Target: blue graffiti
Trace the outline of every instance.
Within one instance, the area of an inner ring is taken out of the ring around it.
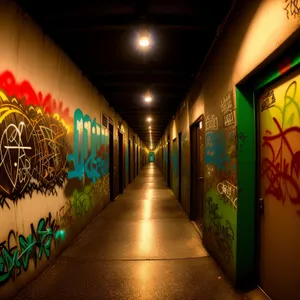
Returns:
[[[226,165],[230,160],[226,150],[227,150],[227,145],[225,137],[224,132],[207,132],[206,135],[205,159],[206,164],[212,163],[220,170],[224,170]]]
[[[84,115],[80,109],[77,109],[74,113],[74,149],[73,153],[68,155],[68,161],[73,162],[74,170],[69,170],[68,175],[69,178],[77,178],[81,181],[85,175],[94,182],[102,176],[108,175],[109,170],[109,166],[108,162],[109,158],[109,154],[107,150],[108,140],[108,136],[103,134],[102,131],[101,125],[96,122],[96,118],[92,121],[88,114]]]

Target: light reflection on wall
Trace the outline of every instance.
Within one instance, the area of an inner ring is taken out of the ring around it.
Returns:
[[[287,19],[286,11],[283,8],[287,5],[284,5],[284,1],[262,1],[257,10],[251,22],[248,26],[247,32],[244,36],[243,41],[240,47],[235,63],[233,75],[233,82],[235,83],[239,81],[243,78],[257,66],[286,40],[286,38],[299,28],[299,22],[298,18],[293,18]]]

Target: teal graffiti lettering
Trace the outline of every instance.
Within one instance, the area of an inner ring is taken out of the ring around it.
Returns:
[[[44,219],[45,218],[40,219],[36,230],[33,224],[31,224],[31,235],[30,233],[26,239],[24,235],[19,236],[12,230],[10,232],[6,241],[0,243],[0,286],[7,282],[11,278],[13,279],[21,274],[22,270],[26,271],[28,268],[30,260],[32,260],[36,268],[37,259],[42,259],[44,253],[47,259],[50,259],[52,240],[56,241],[64,238],[64,231],[60,230],[55,220],[51,220],[51,214],[49,214],[48,218]],[[17,244],[18,240],[18,246],[10,246],[13,244]]]
[[[108,164],[109,154],[103,151],[108,142],[108,137],[102,134],[102,130],[101,125],[96,122],[96,118],[92,121],[88,115],[84,115],[80,109],[77,109],[74,114],[74,148],[73,153],[68,155],[68,161],[73,163],[74,169],[68,172],[68,178],[77,178],[81,181],[85,175],[94,182],[102,176],[108,175]]]

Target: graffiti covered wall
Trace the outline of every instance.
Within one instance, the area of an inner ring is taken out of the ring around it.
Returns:
[[[95,120],[83,114],[80,109],[75,110],[73,118],[69,116],[69,109],[63,109],[62,102],[58,104],[48,93],[45,98],[40,92],[36,92],[31,84],[25,80],[18,82],[10,71],[4,71],[0,76],[0,176],[1,180],[0,191],[1,220],[5,219],[6,210],[17,214],[18,208],[33,205],[35,200],[42,201],[51,198],[54,202],[59,193],[63,192],[63,201],[56,201],[66,203],[61,207],[50,211],[45,215],[41,214],[37,224],[31,223],[25,232],[10,228],[6,238],[1,237],[0,248],[0,287],[27,271],[28,267],[34,268],[38,267],[38,262],[44,258],[49,259],[52,251],[69,232],[68,228],[87,215],[100,201],[102,207],[108,203],[109,195],[108,172],[108,140],[107,129],[103,129]],[[57,217],[52,219],[52,214]]]
[[[284,210],[290,210],[300,217],[300,180],[299,175],[300,167],[299,163],[300,155],[300,149],[298,141],[300,130],[299,126],[300,122],[300,105],[298,95],[300,80],[299,75],[292,80],[262,95],[261,99],[260,128],[261,144],[260,149],[261,161],[260,165],[261,173],[261,192],[265,199],[270,199],[274,205],[278,205],[280,211],[284,214]]]
[[[232,92],[229,92],[221,99],[219,109],[206,116],[205,125],[206,132],[205,135],[205,174],[204,219],[204,240],[216,257],[233,279],[234,274],[236,255],[236,247],[237,199],[238,195],[236,170],[237,158],[236,148],[237,138],[235,118],[235,106]]]
[[[0,34],[2,41],[7,46],[0,48],[0,228],[0,299],[10,297],[47,267],[88,223],[97,214],[106,206],[110,199],[109,178],[109,137],[108,128],[102,124],[100,116],[105,113],[111,122],[117,125],[121,118],[109,106],[66,55],[47,37],[42,32],[26,14],[21,14],[15,5],[8,1],[0,4]],[[128,152],[127,143],[124,143],[124,155]],[[128,170],[128,161],[124,161],[124,169]],[[125,132],[129,132],[128,125],[124,123]],[[123,140],[128,140],[126,133]]]
[[[299,15],[295,1],[253,1],[236,2],[216,43],[186,97],[187,109],[180,105],[176,113],[176,135],[171,136],[172,139],[182,132],[182,175],[186,171],[190,175],[190,166],[193,162],[189,161],[190,147],[190,127],[201,116],[205,116],[205,164],[204,221],[205,225],[204,242],[210,252],[233,282],[249,282],[245,276],[253,271],[253,251],[249,245],[254,245],[253,236],[255,220],[249,225],[247,205],[244,201],[252,201],[249,194],[243,194],[244,190],[237,181],[238,165],[246,169],[252,163],[245,154],[245,161],[237,162],[237,156],[245,152],[251,137],[244,132],[239,131],[236,122],[236,104],[234,91],[248,75],[273,54],[275,50],[297,31],[299,27]],[[297,150],[294,146],[292,155],[288,150],[286,162],[281,162],[271,156],[268,160],[264,160],[265,184],[277,202],[286,205],[289,201],[297,216],[298,205],[297,194],[298,188],[293,188],[293,195],[286,195],[283,183],[292,186],[297,179]],[[268,142],[277,154],[282,155],[278,147],[279,141],[283,139],[283,135],[278,136],[280,130],[285,130],[279,121],[281,128],[273,120],[272,132],[265,135],[266,146],[269,150]],[[182,180],[187,180],[182,186],[182,194],[186,188],[186,196],[182,197],[182,204],[189,216],[190,212],[190,190],[191,180],[184,174]],[[284,118],[284,124],[288,121],[291,128],[297,118],[297,114],[294,110],[290,115],[286,114]],[[284,170],[291,176],[280,180],[276,177],[280,169]],[[163,153],[162,166],[166,165],[166,153]],[[167,134],[165,133],[160,142],[164,146]],[[295,109],[295,105],[289,102],[289,110]],[[237,218],[239,214],[239,234],[237,234]],[[186,117],[187,125],[179,123]],[[271,139],[271,135],[276,135],[277,141]],[[173,119],[168,126],[173,126]],[[243,196],[239,200],[238,193]],[[258,40],[260,47],[256,47]],[[293,132],[289,138],[297,133]],[[253,109],[249,105],[248,110]],[[246,124],[249,119],[245,118]]]

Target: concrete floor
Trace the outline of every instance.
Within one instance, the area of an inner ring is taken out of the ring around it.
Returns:
[[[200,237],[171,191],[166,187],[163,177],[155,165],[150,164],[141,171],[139,175],[128,187],[126,191],[113,202],[79,235],[75,241],[62,255],[55,264],[46,270],[38,279],[21,291],[15,299],[119,299],[160,299],[164,300],[171,299],[220,300],[245,299],[233,289],[220,269],[203,248]]]

